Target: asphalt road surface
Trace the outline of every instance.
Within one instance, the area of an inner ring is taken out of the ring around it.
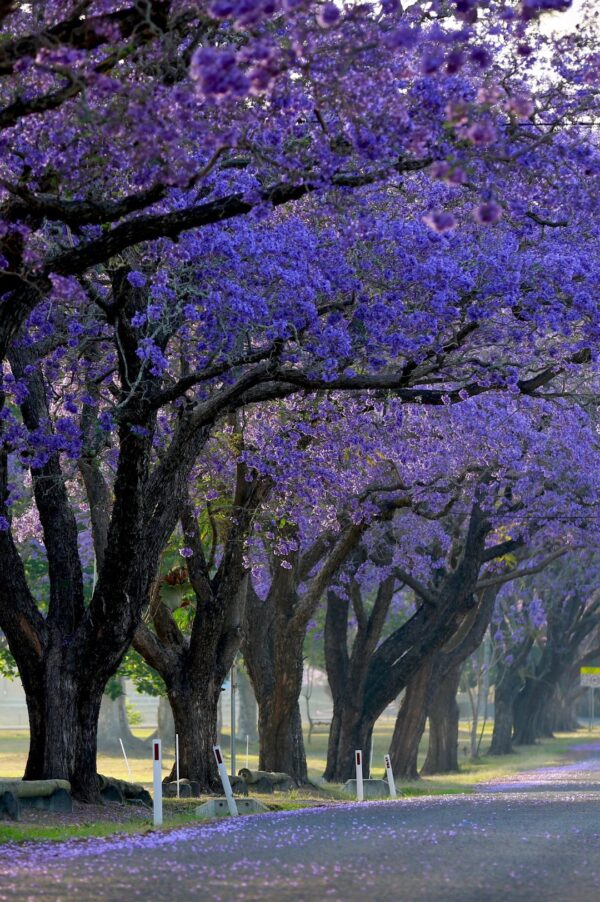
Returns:
[[[0,849],[0,900],[111,900],[127,902],[134,899],[161,900],[295,900],[362,900],[455,900],[459,902],[498,902],[506,900],[592,902],[600,901],[600,747],[581,747],[578,761],[562,767],[524,774],[510,783],[489,785],[476,795],[414,799],[390,803],[376,803],[248,817],[142,837],[72,842]]]

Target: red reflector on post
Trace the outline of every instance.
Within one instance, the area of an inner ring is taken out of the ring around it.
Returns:
[[[223,763],[223,761],[220,748],[219,747],[215,747],[214,751],[217,762],[219,765]]]
[[[154,743],[154,759],[155,761],[159,761],[159,744],[156,740]]]
[[[356,753],[356,764],[359,765],[360,765],[361,761],[361,754],[358,750]]]

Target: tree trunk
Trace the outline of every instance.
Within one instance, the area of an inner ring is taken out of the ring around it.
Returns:
[[[334,713],[329,736],[327,764],[324,776],[329,782],[344,782],[355,777],[355,750],[363,750],[363,776],[369,777],[369,755],[370,744],[374,723],[362,710],[362,697],[357,698],[351,691],[344,698],[335,702]]]
[[[147,751],[147,743],[133,735],[127,718],[125,681],[120,678],[121,693],[118,697],[112,698],[105,693],[102,698],[98,726],[98,749],[101,751],[122,754],[119,740],[122,740],[125,750],[129,752],[142,752]]]
[[[459,710],[456,698],[462,667],[461,663],[446,673],[437,690],[429,707],[429,744],[426,758],[421,773],[426,775],[459,772],[457,751],[459,722]]]
[[[259,755],[259,769],[275,772],[287,773],[300,785],[308,781],[308,777],[299,700],[302,686],[303,666],[302,648],[304,636],[300,634],[293,636],[282,630],[276,638],[273,658],[263,657],[258,668],[255,662],[250,671],[259,708],[258,726],[260,748]]]
[[[328,678],[333,700],[333,717],[329,739],[325,780],[343,782],[355,776],[355,750],[363,750],[363,775],[370,776],[370,755],[371,739],[377,712],[366,702],[365,695],[370,663],[380,638],[393,596],[395,583],[394,578],[388,577],[380,583],[370,614],[366,612],[359,586],[355,583],[350,586],[354,614],[358,619],[350,656],[348,652],[348,619],[350,600],[349,596],[341,597],[333,590],[328,591],[325,627],[325,656]]]
[[[545,705],[549,703],[550,689],[546,683],[527,681],[522,690],[517,697],[514,706],[514,745],[528,745],[535,744],[541,734],[541,720]]]
[[[512,740],[513,726],[513,699],[508,694],[504,695],[496,691],[495,704],[494,723],[491,743],[487,754],[494,755],[507,755],[513,752]]]
[[[403,697],[395,725],[390,747],[390,757],[394,776],[401,780],[415,780],[419,778],[417,761],[420,742],[425,728],[433,665],[432,658],[426,661],[408,684]]]
[[[29,686],[26,693],[30,722],[30,747],[24,775],[24,779],[63,779],[70,782],[73,795],[83,801],[98,801],[98,788],[96,759],[98,718],[105,683],[99,674],[94,682],[90,682],[86,663],[79,662],[75,665],[50,652],[45,661],[45,679],[43,684],[38,684],[33,695]]]
[[[97,732],[99,713],[105,684],[103,680],[80,697],[75,750],[75,760],[70,780],[72,792],[75,797],[87,801],[98,801],[97,756]]]
[[[238,667],[237,671],[238,681],[239,715],[239,732],[242,738],[248,737],[250,742],[256,742],[258,737],[257,726],[257,718],[258,712],[256,700],[251,682],[244,667]]]
[[[554,729],[559,732],[574,732],[581,728],[576,715],[576,703],[581,693],[581,688],[578,681],[565,691],[560,685],[557,690],[554,701]]]
[[[279,612],[270,618],[264,608],[265,603],[249,592],[243,653],[258,705],[259,770],[287,773],[298,785],[308,782],[308,777],[300,708],[303,673],[303,655],[304,631],[293,629],[287,612]]]
[[[308,777],[299,702],[281,701],[259,707],[259,734],[260,744],[259,769],[271,772],[287,773],[299,784],[307,783]]]
[[[168,698],[161,696],[159,699],[157,713],[157,735],[161,738],[163,746],[174,749],[176,732],[174,718],[171,706]]]
[[[172,711],[175,731],[179,737],[179,753],[180,777],[199,782],[201,791],[220,791],[220,783],[214,758],[213,747],[218,744],[217,727],[217,711],[221,692],[220,685],[211,684],[207,681],[200,684],[194,684],[187,680],[185,673],[179,673],[177,680],[167,686],[168,700]],[[169,775],[170,780],[176,780],[176,768],[175,762]]]

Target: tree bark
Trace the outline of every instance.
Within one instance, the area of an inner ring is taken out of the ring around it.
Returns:
[[[147,746],[145,742],[133,735],[128,721],[126,705],[125,681],[120,678],[121,694],[114,699],[107,695],[103,694],[100,710],[98,726],[98,750],[121,754],[120,739],[127,751],[132,753],[147,751]]]
[[[265,600],[259,599],[250,582],[248,594],[243,652],[259,708],[260,768],[288,773],[299,785],[308,781],[308,777],[299,705],[303,674],[303,647],[308,624],[336,572],[356,548],[366,528],[364,524],[351,523],[333,540],[321,535],[303,555],[296,551],[288,555],[290,567],[282,567],[277,559],[272,574],[271,584]],[[321,567],[315,576],[309,576],[319,562]],[[306,589],[301,595],[299,588],[303,583]],[[293,531],[288,538],[295,538]]]
[[[395,724],[389,751],[394,776],[401,780],[418,780],[418,751],[425,727],[427,717],[433,666],[433,658],[426,661],[407,685]]]
[[[168,700],[173,713],[174,731],[179,735],[179,754],[180,776],[199,783],[202,791],[219,790],[220,786],[218,775],[214,761],[213,747],[218,744],[217,725],[217,711],[221,690],[220,686],[215,686],[214,682],[198,686],[190,685],[185,678],[185,673],[181,673],[171,684],[168,689]],[[170,780],[176,780],[176,768],[175,762],[169,776]]]
[[[336,591],[328,591],[325,627],[325,654],[327,673],[333,700],[333,716],[328,745],[327,763],[324,776],[327,781],[344,782],[354,776],[354,752],[358,749],[363,750],[363,774],[369,776],[371,738],[375,720],[364,706],[365,689],[371,660],[381,636],[383,628],[393,597],[396,581],[394,576],[385,578],[379,585],[369,614],[366,609],[360,588],[353,580],[349,586],[349,597],[340,597]],[[348,654],[348,619],[350,600],[357,623],[351,654]],[[359,566],[364,561],[364,554],[357,553],[354,563]]]
[[[258,739],[257,724],[257,719],[258,713],[257,704],[251,682],[244,667],[238,667],[237,673],[238,679],[239,719],[239,730],[240,734],[243,738],[247,736],[249,741],[253,743]]]
[[[308,776],[299,700],[302,686],[304,633],[292,633],[282,621],[277,625],[272,621],[269,627],[260,617],[257,608],[263,603],[255,596],[248,604],[248,613],[243,651],[258,705],[259,770],[286,773],[299,785],[308,782]]]
[[[455,666],[447,672],[437,688],[429,707],[429,742],[427,754],[421,773],[426,775],[458,772],[458,744],[459,710],[456,698],[462,667],[462,663]]]
[[[163,745],[174,749],[175,745],[175,736],[177,732],[175,725],[171,704],[168,698],[161,696],[159,699],[157,711],[157,732],[162,741]]]
[[[553,686],[540,682],[526,681],[526,684],[517,697],[514,706],[514,744],[519,745],[534,745],[542,734],[542,723],[544,708],[549,702],[552,694]]]
[[[497,690],[495,698],[494,724],[491,743],[488,752],[491,755],[507,755],[513,752],[512,740],[513,726],[513,698],[507,694],[506,695],[500,694]]]

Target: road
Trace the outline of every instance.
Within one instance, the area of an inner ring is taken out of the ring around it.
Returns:
[[[331,900],[371,902],[378,900],[446,900],[460,902],[498,902],[508,900],[583,902],[600,901],[600,747],[580,750],[581,761],[523,775],[508,784],[492,784],[476,795],[412,799],[394,803],[372,803],[241,818],[167,833],[117,839],[83,841],[0,850],[0,900],[125,901],[142,898],[155,902],[187,900],[282,900]]]

